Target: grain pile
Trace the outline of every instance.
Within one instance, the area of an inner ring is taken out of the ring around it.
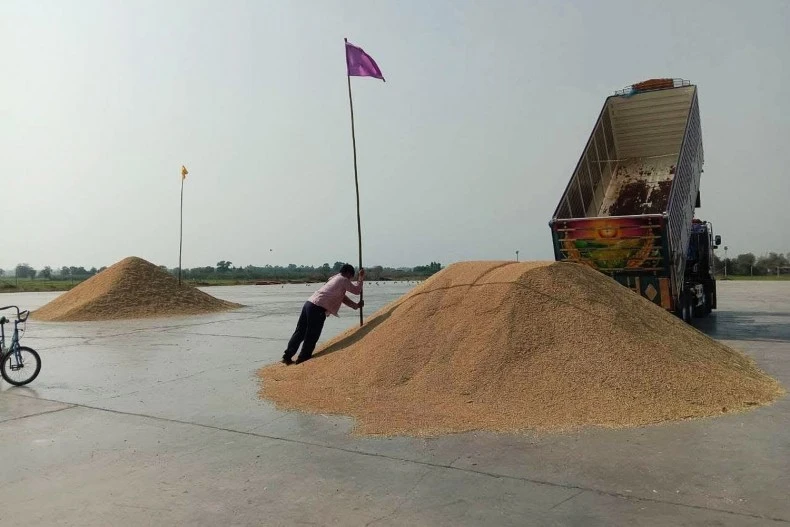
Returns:
[[[675,419],[709,416],[769,403],[783,392],[778,383],[755,367],[751,360],[690,327],[672,315],[590,268],[570,263],[469,262],[453,265],[370,317],[363,328],[355,328],[324,344],[311,361],[296,366],[270,365],[260,370],[261,396],[273,400],[281,408],[354,416],[358,433],[426,435],[482,429],[495,431],[542,430],[565,430],[588,425],[612,427],[635,426]]]
[[[217,299],[191,286],[179,285],[177,279],[153,264],[137,257],[129,257],[117,263],[58,297],[32,314],[33,318],[46,321],[81,321],[159,317],[202,314],[241,307],[237,304]]]

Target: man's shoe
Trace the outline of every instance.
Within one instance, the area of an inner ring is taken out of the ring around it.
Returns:
[[[295,364],[300,364],[306,361],[311,359],[312,357],[303,358],[299,357],[295,362]]]
[[[283,364],[287,365],[291,365],[295,362],[291,359],[286,357],[283,357],[281,361]]]

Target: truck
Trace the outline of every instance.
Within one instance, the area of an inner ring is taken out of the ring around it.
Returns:
[[[717,307],[713,251],[722,242],[719,235],[714,236],[712,223],[695,218],[695,210],[701,205],[700,184],[704,160],[697,86],[685,79],[648,79],[607,96],[579,160],[549,223],[555,259],[587,265],[605,274],[652,302],[678,315],[686,322],[708,314]]]

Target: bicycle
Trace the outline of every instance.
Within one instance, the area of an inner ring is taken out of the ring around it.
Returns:
[[[19,345],[20,337],[25,333],[26,323],[30,313],[28,309],[21,312],[18,306],[7,306],[0,308],[0,311],[11,309],[16,309],[17,315],[14,325],[14,330],[10,345],[6,348],[4,325],[11,322],[6,316],[0,316],[0,373],[7,382],[16,386],[23,386],[33,381],[38,375],[41,369],[41,360],[39,354],[31,348]],[[21,332],[19,328],[19,324],[25,324]]]

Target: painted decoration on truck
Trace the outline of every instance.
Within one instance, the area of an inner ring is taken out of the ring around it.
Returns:
[[[604,272],[631,271],[664,271],[663,255],[662,222],[660,217],[635,217],[633,218],[603,218],[560,220],[554,224],[555,240],[559,258],[585,264]]]
[[[670,292],[670,281],[669,277],[654,276],[644,273],[639,273],[634,275],[622,273],[614,277],[617,282],[630,289],[641,296],[662,307],[669,310],[673,309],[672,298]]]

